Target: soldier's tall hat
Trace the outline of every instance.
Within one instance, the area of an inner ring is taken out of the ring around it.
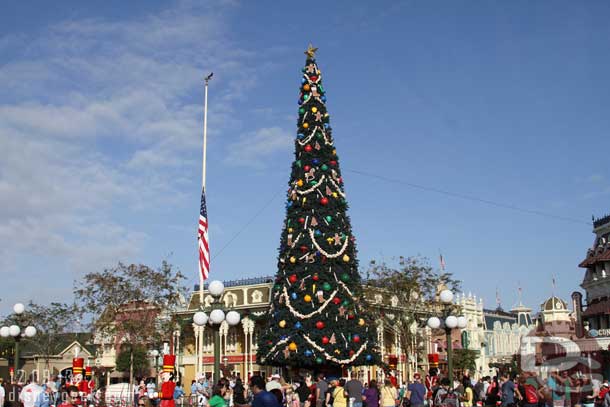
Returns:
[[[84,358],[74,357],[72,363],[72,371],[73,375],[81,374],[82,376],[84,369]]]
[[[172,373],[174,372],[176,356],[171,354],[167,354],[163,356],[163,366],[162,371],[165,372]]]

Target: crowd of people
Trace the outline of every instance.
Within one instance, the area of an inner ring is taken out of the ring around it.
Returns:
[[[518,375],[502,374],[494,377],[488,376],[473,380],[467,375],[451,383],[447,377],[427,375],[425,382],[419,374],[415,374],[411,382],[399,385],[389,377],[379,383],[375,379],[365,384],[358,379],[326,378],[322,373],[315,378],[307,376],[287,381],[276,373],[265,380],[259,376],[253,376],[247,384],[236,378],[223,379],[213,386],[204,376],[193,382],[190,397],[186,398],[190,407],[379,407],[473,407],[482,406],[505,407],[610,407],[610,388],[607,381],[602,382],[582,374],[570,376],[566,373],[553,372],[545,379],[530,373]]]

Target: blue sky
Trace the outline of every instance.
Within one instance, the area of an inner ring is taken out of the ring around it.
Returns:
[[[524,302],[536,309],[551,292],[551,277],[557,276],[557,292],[565,298],[580,285],[583,273],[577,266],[592,242],[590,217],[610,212],[610,175],[605,152],[609,151],[610,61],[608,55],[610,4],[603,2],[457,1],[370,2],[340,1],[316,7],[294,2],[70,2],[30,2],[5,3],[0,19],[0,239],[1,313],[16,301],[70,300],[73,281],[84,274],[122,261],[156,264],[166,257],[190,277],[189,286],[196,281],[196,228],[200,195],[203,75],[215,71],[210,87],[208,170],[208,208],[211,225],[212,277],[226,279],[274,274],[295,133],[299,76],[308,42],[318,45],[330,112],[362,268],[371,260],[421,254],[437,265],[441,249],[449,269],[463,281],[463,290],[484,297],[486,306],[494,307],[497,286],[505,309],[515,304],[518,284],[524,286]],[[514,211],[409,187],[407,182],[580,220],[573,223]],[[363,176],[349,170],[361,171],[406,182],[400,185]],[[227,247],[227,243],[251,220],[247,228]]]

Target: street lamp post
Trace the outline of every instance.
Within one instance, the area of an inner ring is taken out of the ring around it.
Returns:
[[[443,306],[442,315],[442,319],[435,316],[428,318],[427,325],[432,329],[444,328],[447,344],[447,350],[446,348],[448,373],[451,388],[453,388],[453,350],[451,334],[454,328],[462,329],[467,326],[467,321],[466,317],[462,316],[457,317],[451,314],[453,310],[453,291],[446,289],[440,292],[440,299]]]
[[[155,359],[155,372],[156,380],[158,381],[159,372],[158,371],[158,360],[160,353],[157,349],[154,349],[150,351],[150,355]]]
[[[14,349],[14,374],[17,375],[19,366],[19,345],[21,338],[25,336],[30,338],[36,336],[36,328],[33,326],[28,326],[22,331],[19,325],[12,325],[10,326],[4,326],[0,328],[0,336],[4,338],[13,337],[15,342]],[[25,311],[25,306],[21,303],[17,303],[12,307],[18,323],[22,322],[22,315]]]
[[[214,331],[214,381],[217,382],[220,376],[220,325],[225,320],[229,326],[237,325],[240,321],[241,317],[238,312],[231,310],[227,310],[222,306],[221,299],[224,292],[224,284],[220,281],[216,280],[209,283],[208,290],[214,299],[210,307],[202,309],[194,314],[193,319],[194,324],[198,326],[203,326],[209,323],[212,327]],[[209,317],[206,312],[209,312]]]

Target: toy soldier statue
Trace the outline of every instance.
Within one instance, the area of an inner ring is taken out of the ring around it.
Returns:
[[[160,407],[175,407],[174,396],[174,392],[176,385],[174,381],[174,375],[175,355],[163,355],[163,367],[161,372],[160,377],[162,381],[161,390],[159,393],[159,397],[161,401]]]

